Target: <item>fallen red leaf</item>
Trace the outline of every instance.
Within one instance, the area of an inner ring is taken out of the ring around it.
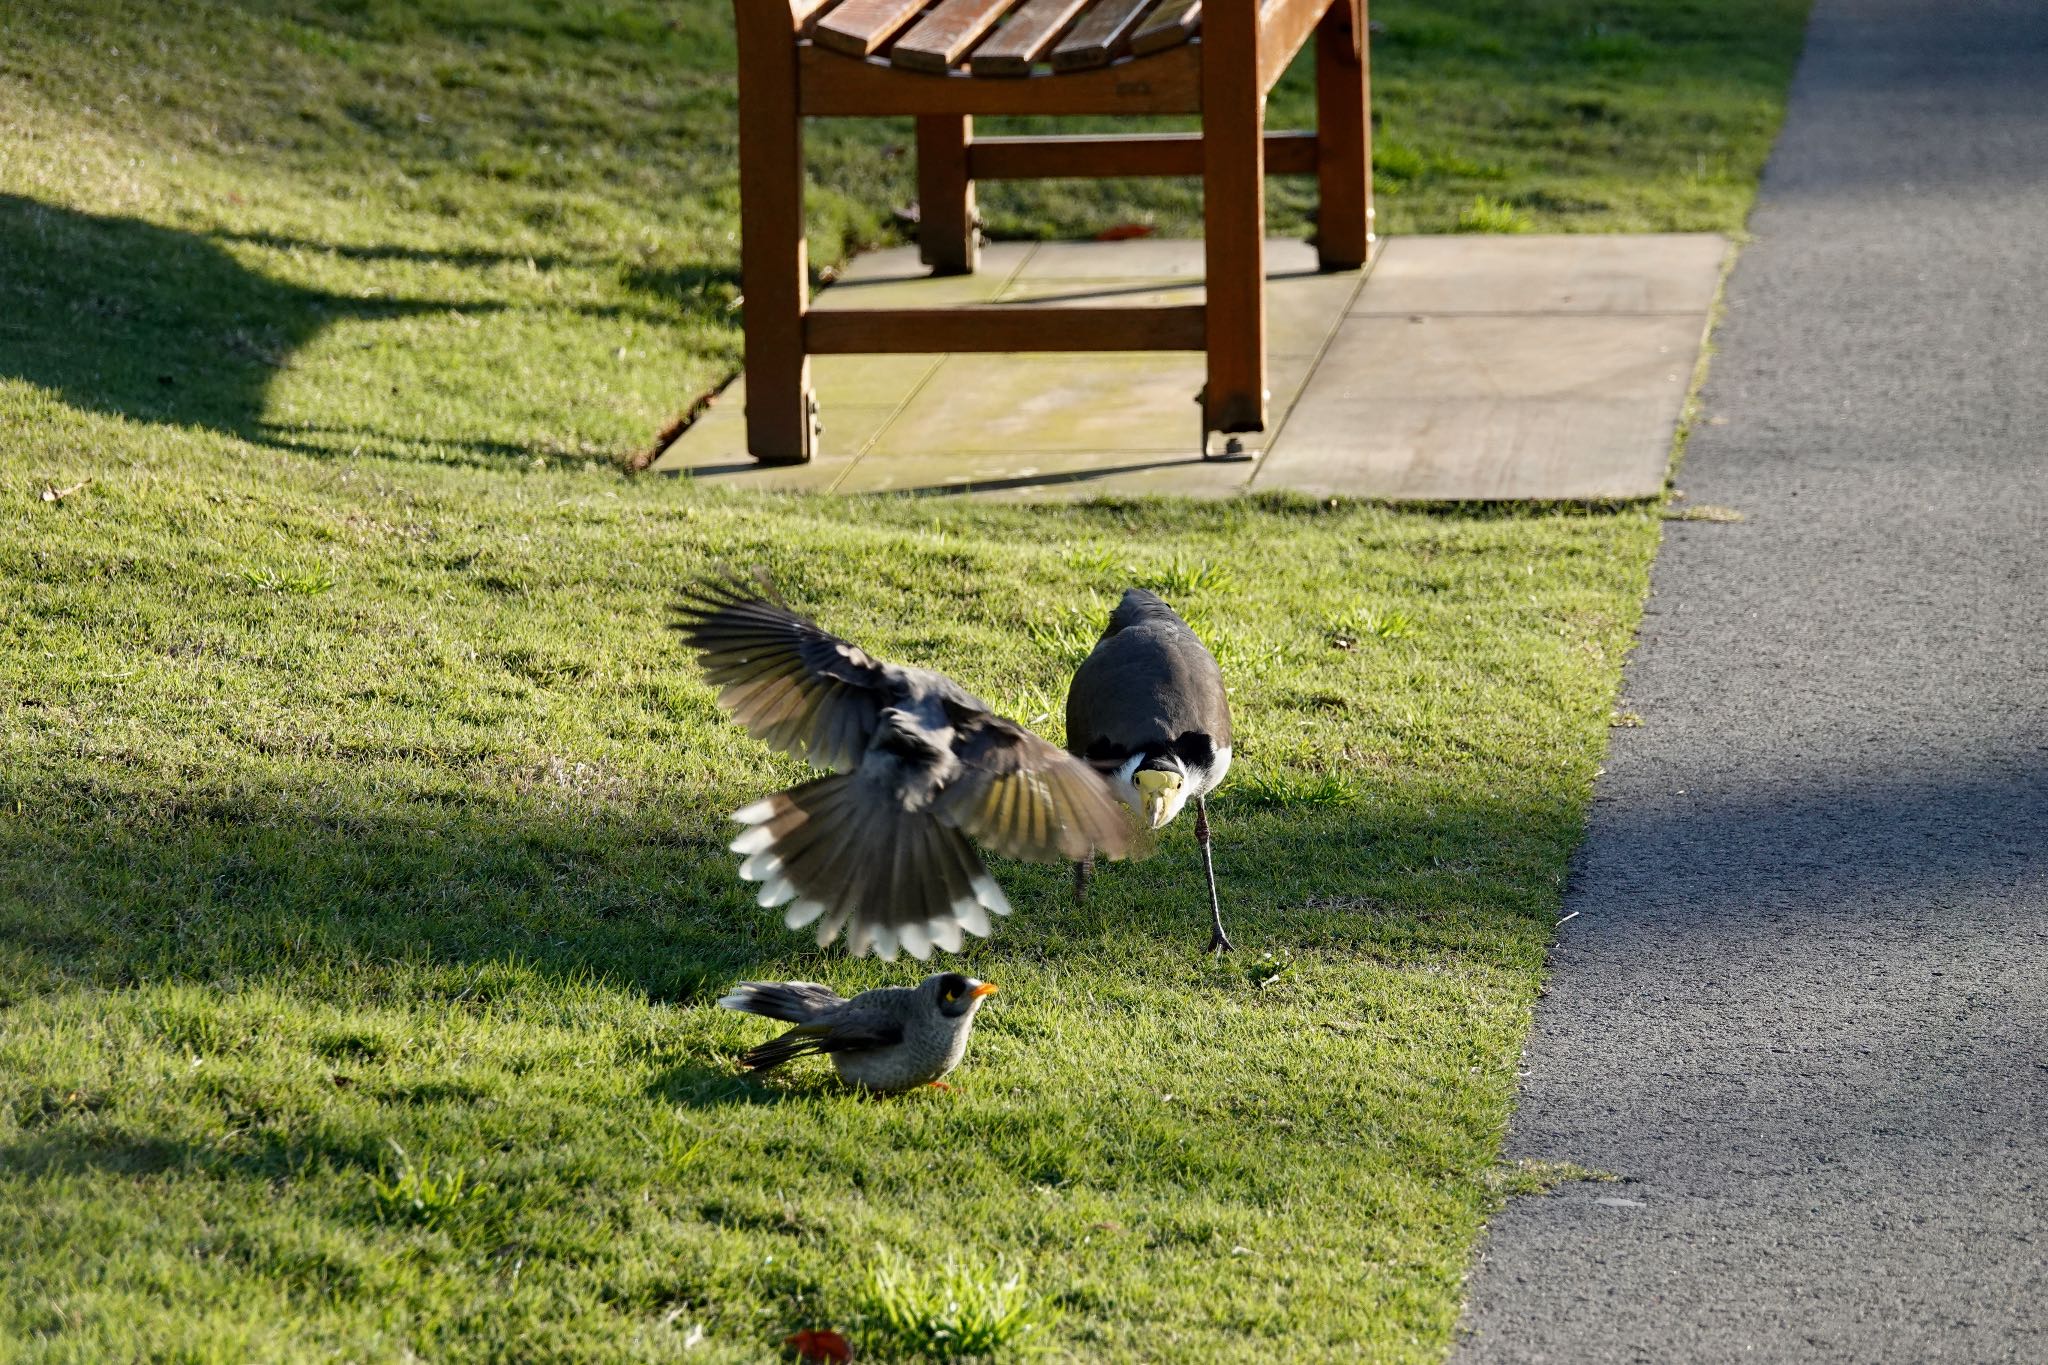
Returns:
[[[819,1361],[844,1363],[852,1361],[852,1350],[845,1337],[836,1331],[805,1329],[785,1338],[784,1347],[793,1350],[800,1361]]]
[[[1155,232],[1154,225],[1133,223],[1125,223],[1107,228],[1095,234],[1095,240],[1107,242],[1149,237]]]

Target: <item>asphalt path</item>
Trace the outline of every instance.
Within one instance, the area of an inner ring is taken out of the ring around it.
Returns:
[[[1568,1160],[1625,1177],[1516,1201],[1494,1222],[1473,1274],[1459,1361],[2048,1361],[2048,4],[2030,0],[1818,0],[1787,116],[1734,274],[1703,405],[1679,478],[1689,505],[1734,508],[1743,521],[1670,523],[1622,703],[1644,726],[1615,731],[1530,1043],[1509,1154]]]

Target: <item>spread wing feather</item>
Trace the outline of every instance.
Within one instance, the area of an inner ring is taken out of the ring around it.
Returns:
[[[709,681],[720,687],[719,703],[753,734],[772,747],[838,771],[857,767],[884,709],[901,688],[892,668],[791,610],[767,586],[730,578],[707,581],[686,591],[676,607],[674,625],[697,652]]]
[[[858,773],[823,776],[755,803],[735,817],[749,827],[732,844],[744,856],[739,875],[763,885],[756,901],[764,907],[787,905],[784,922],[793,929],[815,924],[818,944],[827,945],[845,928],[854,955],[872,951],[890,960],[902,949],[923,960],[935,946],[957,952],[966,933],[989,934],[992,914],[1008,914],[1009,904],[959,829],[926,811],[906,811],[879,796]]]
[[[767,585],[729,576],[688,589],[677,608],[676,624],[734,717],[768,745],[839,771],[754,802],[733,816],[745,829],[731,845],[743,857],[739,875],[759,884],[758,905],[782,908],[789,928],[812,926],[821,947],[845,932],[850,953],[926,958],[934,947],[957,952],[965,934],[989,934],[992,915],[1009,914],[1009,903],[968,842],[969,836],[1002,855],[1036,861],[1130,856],[1139,836],[1109,785],[1091,767],[989,710],[943,675],[885,664],[793,612]],[[915,775],[940,778],[938,795],[903,778],[894,759],[863,766],[891,707],[929,716],[935,698],[946,708],[946,726],[931,725],[936,755]],[[841,1049],[801,1030],[760,1046],[753,1065],[774,1065],[805,1052]]]
[[[963,720],[956,752],[966,771],[948,787],[937,806],[938,814],[998,854],[1031,861],[1079,860],[1097,852],[1114,859],[1131,855],[1135,833],[1122,805],[1095,769],[1009,721],[985,713]]]

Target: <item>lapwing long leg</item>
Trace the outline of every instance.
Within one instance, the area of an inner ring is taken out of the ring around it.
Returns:
[[[1210,828],[1207,815],[1205,797],[1196,797],[1196,833],[1200,846],[1212,909],[1212,937],[1208,950],[1217,953],[1232,951],[1234,946],[1224,930],[1213,864]]]
[[[1093,869],[1094,859],[1092,854],[1075,863],[1073,894],[1074,902],[1078,907],[1084,903]]]

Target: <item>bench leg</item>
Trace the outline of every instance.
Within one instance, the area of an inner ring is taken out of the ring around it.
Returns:
[[[1265,236],[1263,142],[1264,99],[1257,76],[1258,6],[1248,2],[1205,7],[1202,73],[1207,372],[1204,406],[1206,430],[1225,433],[1263,430],[1266,416],[1266,329],[1264,275]]]
[[[1372,206],[1369,59],[1366,0],[1336,0],[1323,15],[1316,33],[1316,79],[1319,195],[1317,243],[1320,264],[1324,270],[1355,269],[1369,261],[1374,243],[1374,211]]]
[[[738,91],[742,284],[744,299],[747,443],[751,455],[765,463],[807,462],[814,450],[814,402],[804,341],[804,320],[808,299],[807,245],[804,233],[804,175],[796,45],[785,6],[743,3],[736,6],[740,81]]]
[[[919,199],[918,239],[921,260],[940,275],[972,273],[978,266],[977,217],[973,182],[967,178],[967,147],[972,138],[971,116],[935,115],[916,118],[916,146]]]

